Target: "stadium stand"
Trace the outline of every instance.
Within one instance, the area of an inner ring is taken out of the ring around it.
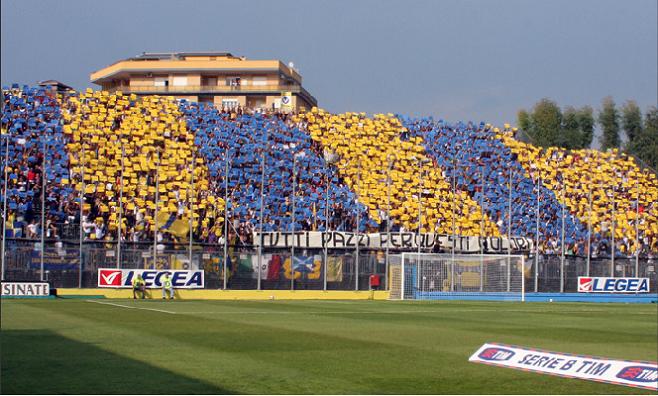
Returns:
[[[260,197],[263,149],[265,151],[266,170],[265,175],[263,225],[263,231],[325,230],[326,185],[329,180],[329,228],[333,230],[350,231],[355,229],[356,210],[365,211],[364,205],[356,203],[355,194],[339,181],[334,168],[325,161],[317,144],[285,114],[245,113],[220,112],[212,107],[200,106],[194,103],[181,103],[181,112],[186,116],[189,129],[195,133],[195,143],[200,153],[209,165],[211,183],[223,184],[225,174],[227,149],[229,158],[229,173],[228,186],[230,193],[229,201],[235,203],[230,217],[239,219],[239,233],[244,241],[251,241],[253,231],[258,229],[260,218]],[[293,225],[292,207],[293,169],[296,176],[295,207],[295,220]],[[375,225],[362,214],[361,229]]]
[[[482,123],[478,125],[460,123],[452,125],[429,118],[410,118],[398,116],[409,130],[412,137],[421,137],[429,156],[446,172],[448,178],[456,178],[458,187],[465,191],[477,201],[504,235],[521,236],[535,239],[537,227],[537,181],[527,177],[515,154],[499,140],[493,127]],[[562,205],[557,199],[554,192],[542,186],[540,191],[539,210],[540,243],[544,252],[556,253],[561,240],[561,225]],[[565,224],[565,249],[568,254],[582,254],[585,245],[583,241],[587,236],[587,229],[575,216],[566,211]],[[510,222],[509,215],[510,194],[511,198],[512,217]]]
[[[77,192],[83,188],[82,178],[84,174],[85,203],[83,209],[83,226],[86,240],[116,240],[119,217],[119,198],[123,203],[121,234],[122,240],[135,242],[152,239],[156,222],[163,231],[158,237],[159,241],[174,241],[188,238],[191,199],[194,205],[194,218],[193,227],[199,239],[206,240],[211,235],[220,236],[224,202],[209,185],[207,168],[202,158],[197,155],[194,167],[191,162],[195,155],[194,136],[187,131],[185,122],[174,101],[163,97],[145,97],[138,100],[135,96],[111,95],[105,92],[88,90],[81,95],[68,97],[64,104],[62,117],[64,132],[69,140],[67,147],[70,153],[71,175]],[[123,188],[120,187],[123,173]]]
[[[45,88],[19,87],[15,85],[10,89],[3,89],[2,133],[9,141],[8,149],[7,186],[7,208],[8,212],[7,237],[20,237],[37,238],[41,232],[41,213],[44,209],[46,223],[45,238],[59,238],[57,223],[76,223],[76,206],[73,190],[69,184],[68,156],[60,122],[60,108],[56,97]],[[41,198],[44,175],[44,161],[46,182],[45,207],[41,207]],[[2,165],[3,180],[5,173],[5,162],[3,157]],[[3,156],[4,158],[6,141],[3,141]]]
[[[13,86],[3,89],[2,130],[3,153],[8,138],[9,158],[7,169],[2,160],[2,174],[7,174],[8,238],[40,238],[42,181],[44,158],[46,163],[45,228],[46,238],[77,240],[80,220],[79,193],[84,184],[85,194],[82,223],[86,240],[114,241],[117,236],[122,154],[124,171],[122,240],[127,242],[152,241],[154,223],[162,227],[161,242],[179,242],[187,239],[191,198],[194,206],[193,241],[216,243],[223,237],[224,196],[228,194],[231,231],[240,244],[249,245],[260,216],[261,158],[265,149],[264,230],[324,230],[326,187],[329,191],[329,229],[343,231],[356,231],[356,217],[361,231],[386,231],[389,184],[391,229],[451,234],[453,203],[457,235],[510,235],[534,238],[536,234],[537,183],[539,179],[540,240],[543,253],[559,252],[562,210],[564,205],[566,255],[586,255],[590,191],[592,198],[592,256],[605,257],[611,250],[613,224],[617,256],[652,255],[658,252],[658,184],[654,173],[642,171],[634,159],[616,151],[542,149],[517,140],[508,125],[501,130],[482,124],[450,124],[425,118],[357,113],[332,114],[319,109],[292,115],[216,109],[162,97],[137,97],[91,90],[58,98],[50,89]],[[227,151],[229,158],[228,193],[224,187]],[[296,187],[294,225],[291,200],[293,183]],[[418,195],[422,201],[422,224],[418,224]],[[512,218],[508,223],[511,169]],[[639,245],[634,244],[638,228]]]
[[[555,147],[551,147],[545,150],[514,139],[512,130],[506,128],[496,134],[515,155],[528,176],[535,175],[541,177],[543,185],[552,191],[583,223],[587,224],[589,215],[589,193],[592,197],[591,221],[593,230],[592,254],[603,255],[611,250],[613,225],[615,232],[616,256],[634,256],[639,248],[643,254],[658,251],[658,185],[655,174],[647,171],[642,171],[633,159],[615,149],[605,152],[590,149],[569,151]],[[635,245],[636,234],[636,225],[639,232],[640,247]],[[564,198],[558,193],[564,184]]]
[[[453,192],[441,169],[427,158],[420,137],[408,137],[408,131],[401,124],[399,120],[391,115],[379,115],[369,118],[363,113],[348,113],[335,115],[313,107],[312,112],[299,114],[297,119],[305,123],[312,138],[322,144],[331,156],[337,156],[340,175],[351,189],[357,192],[360,201],[367,205],[371,217],[380,223],[385,219],[388,203],[388,178],[390,165],[390,200],[391,204],[390,215],[393,223],[406,230],[452,234]],[[455,224],[457,235],[480,236],[482,225],[485,235],[499,235],[498,229],[480,210],[478,205],[463,191],[458,189],[456,199],[459,204],[456,209]],[[420,229],[418,222],[419,213],[418,194],[421,194],[422,215]]]

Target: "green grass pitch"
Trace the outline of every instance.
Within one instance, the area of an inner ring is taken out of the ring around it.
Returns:
[[[657,305],[477,302],[308,301],[234,301],[88,300],[57,300],[3,300],[1,306],[1,393],[101,393],[116,394],[151,393],[364,394],[497,394],[553,394],[557,393],[618,394],[656,393],[646,390],[557,377],[471,363],[467,359],[483,342],[498,342],[562,352],[615,358],[657,361],[658,350]]]

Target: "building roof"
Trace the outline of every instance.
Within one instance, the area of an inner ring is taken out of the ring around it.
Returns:
[[[65,91],[74,90],[74,88],[68,85],[56,80],[43,80],[36,83],[40,86],[44,87],[49,86],[54,87],[58,90],[61,91]]]
[[[154,53],[144,52],[141,54],[131,58],[125,60],[163,60],[182,59],[186,57],[201,57],[199,56],[208,57],[224,57],[237,58],[228,52],[208,51],[210,52],[172,52]]]

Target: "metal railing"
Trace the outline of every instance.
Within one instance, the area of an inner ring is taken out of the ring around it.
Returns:
[[[159,94],[182,93],[193,93],[197,94],[210,93],[246,93],[265,92],[269,93],[276,92],[288,92],[299,93],[302,91],[300,85],[204,85],[194,86],[190,85],[180,86],[130,86],[123,85],[110,87],[107,90],[112,93],[119,91],[126,93],[155,93]]]
[[[368,290],[370,275],[378,275],[381,280],[381,289],[387,289],[388,281],[387,267],[388,255],[397,257],[402,251],[377,249],[360,249],[358,257],[353,249],[337,249],[328,251],[326,257],[322,249],[297,249],[295,257],[311,258],[312,265],[303,271],[292,271],[290,266],[291,250],[287,248],[263,248],[259,259],[258,248],[254,246],[228,246],[227,262],[224,262],[224,245],[193,244],[191,252],[188,244],[167,244],[158,246],[157,259],[153,259],[153,247],[151,243],[122,243],[120,269],[196,269],[205,271],[205,289],[257,290],[260,279],[260,290],[356,290]],[[97,288],[98,268],[117,268],[116,242],[86,242],[82,244],[66,242],[46,242],[43,251],[43,266],[41,258],[41,247],[39,241],[7,239],[5,281],[49,281],[54,288]],[[617,258],[612,266],[610,258],[590,258],[589,265],[585,256],[566,256],[563,261],[560,255],[540,255],[536,261],[533,256],[526,259],[525,278],[526,292],[577,292],[578,276],[623,277],[645,277],[650,279],[650,290],[656,290],[657,281],[658,258],[646,257],[637,261],[633,258]]]

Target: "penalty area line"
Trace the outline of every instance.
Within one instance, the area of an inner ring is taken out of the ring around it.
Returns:
[[[86,302],[112,306],[124,308],[131,309],[143,310],[152,311],[169,314],[177,314],[176,312],[158,309],[152,308],[137,307],[119,304],[115,303],[105,302],[90,300],[85,300]]]

